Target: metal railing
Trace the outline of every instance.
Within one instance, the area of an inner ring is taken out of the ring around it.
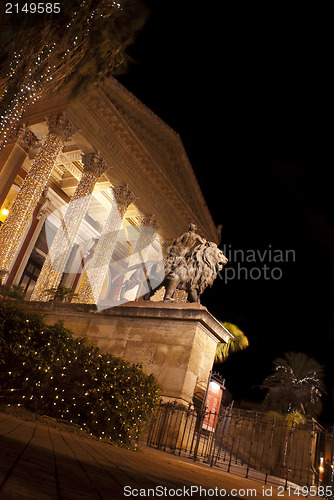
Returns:
[[[161,404],[150,426],[147,441],[148,446],[206,463],[213,467],[218,467],[225,471],[266,482],[282,484],[286,486],[290,483],[306,486],[325,484],[333,485],[333,434],[326,431],[313,419],[308,419],[303,423],[298,425],[292,420],[272,412],[250,411],[226,407],[222,407],[218,415],[211,412],[197,410],[190,406],[186,407],[175,402]]]

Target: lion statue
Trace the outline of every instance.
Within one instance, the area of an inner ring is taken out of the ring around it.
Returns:
[[[149,300],[161,287],[165,287],[164,300],[173,302],[176,290],[181,290],[186,291],[188,302],[200,302],[200,296],[207,287],[212,285],[218,274],[229,261],[214,242],[209,242],[196,233],[197,228],[194,223],[190,223],[187,232],[176,238],[168,249],[167,256],[163,262],[153,263],[143,263],[131,275],[123,286],[122,293],[126,292],[135,286],[140,285],[146,280],[149,290],[143,297],[144,300]]]
[[[211,287],[216,278],[218,273],[228,261],[222,252],[215,243],[206,241],[196,246],[192,252],[186,255],[181,259],[166,259],[165,266],[165,278],[159,286],[143,297],[147,300],[159,289],[164,286],[165,288],[164,300],[174,300],[174,295],[176,290],[185,290],[187,293],[187,300],[190,302],[200,302],[200,296],[209,285]]]

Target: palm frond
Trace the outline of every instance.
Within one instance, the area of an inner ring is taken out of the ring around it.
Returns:
[[[227,343],[218,343],[217,345],[215,357],[215,362],[222,363],[233,353],[247,348],[249,344],[249,341],[246,335],[236,325],[228,322],[223,322],[221,323],[233,336],[233,338],[229,339]]]
[[[286,411],[295,409],[314,416],[320,412],[321,408],[320,404],[321,398],[325,391],[325,387],[323,381],[324,371],[322,366],[315,360],[304,353],[298,352],[288,352],[282,357],[278,357],[273,362],[274,368],[273,373],[266,377],[261,387],[268,389],[268,396],[272,406],[279,406],[281,410]]]

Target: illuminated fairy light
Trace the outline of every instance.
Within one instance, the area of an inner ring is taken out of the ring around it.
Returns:
[[[35,208],[40,198],[48,180],[53,166],[57,157],[63,146],[62,139],[52,134],[48,138],[25,179],[21,189],[15,199],[9,214],[0,230],[0,269],[8,271],[12,261],[20,245],[23,236],[29,224]]]
[[[12,262],[20,246],[23,237],[31,221],[32,216],[36,206],[39,201],[49,179],[57,158],[63,147],[65,142],[73,132],[73,128],[63,114],[60,116],[50,118],[48,122],[49,128],[49,133],[34,162],[25,178],[21,188],[15,199],[8,215],[4,223],[0,229],[0,270],[3,275],[9,271]]]
[[[1,117],[2,121],[0,127],[0,136],[2,136],[2,140],[0,143],[0,147],[6,144],[8,135],[12,126],[20,119],[27,103],[35,103],[42,95],[42,89],[44,84],[50,80],[48,73],[52,70],[49,68],[39,76],[38,80],[34,80],[34,74],[38,69],[42,59],[43,51],[36,56],[34,71],[30,67],[25,77],[26,82],[21,87],[19,92],[15,93],[12,101],[8,106],[4,113]],[[18,54],[20,55],[14,54],[14,63],[10,63],[10,72],[6,76],[11,79],[13,79],[16,73],[20,68],[21,60],[23,60],[22,53]],[[8,91],[6,88],[2,96],[2,100]],[[49,50],[48,58],[51,55]],[[55,48],[55,43],[53,48]]]
[[[139,263],[143,263],[147,262],[152,242],[152,233],[148,231],[141,231],[132,256],[129,263],[130,268],[134,265]],[[140,226],[147,226],[157,230],[159,226],[157,219],[153,215],[149,216],[142,216],[139,221]],[[136,286],[126,292],[126,296],[127,300],[132,301],[136,299],[140,284]],[[126,275],[126,280],[128,277]]]
[[[43,413],[55,418],[64,418],[99,438],[129,443],[138,437],[144,421],[148,419],[159,400],[158,388],[155,383],[141,373],[137,366],[120,363],[118,359],[109,354],[101,354],[84,342],[80,349],[81,340],[74,340],[69,336],[59,336],[63,331],[58,329],[51,335],[52,345],[48,342],[49,350],[36,351],[32,343],[44,333],[32,327],[32,335],[27,336],[28,331],[21,331],[22,341],[15,344],[17,358],[14,369],[7,371],[9,383],[7,390],[11,402],[8,406],[21,406],[31,409],[31,402]],[[75,385],[75,392],[73,397],[73,372],[70,365],[74,360],[79,360],[74,369],[76,374]],[[25,369],[27,353],[30,353],[32,364]],[[83,368],[86,375],[85,383],[80,382],[80,374]]]
[[[13,126],[21,117],[27,103],[35,103],[43,94],[43,85],[52,80],[52,77],[48,74],[52,71],[50,67],[45,70],[40,76],[39,80],[34,80],[34,73],[38,70],[44,50],[42,50],[40,54],[37,55],[35,63],[35,69],[33,70],[30,68],[25,76],[26,83],[23,84],[18,92],[14,96],[13,100],[7,108],[7,109],[1,117],[0,136],[2,136],[2,140],[0,143],[0,148],[6,144],[10,131]],[[21,54],[17,58],[16,56],[17,62],[16,66],[11,68],[11,72],[7,76],[12,79],[15,75],[16,71],[20,69],[19,62],[20,64]],[[52,49],[48,51],[47,59],[51,56]],[[2,100],[7,92],[7,88],[2,95]],[[57,45],[53,44],[53,50]]]
[[[19,91],[15,93],[12,101],[8,106],[4,113],[1,117],[2,121],[0,125],[0,137],[2,136],[0,143],[0,148],[6,144],[11,127],[20,119],[27,104],[34,103],[43,96],[45,85],[54,78],[50,75],[51,71],[56,69],[55,65],[50,65],[38,76],[39,69],[41,64],[48,64],[48,60],[52,58],[54,50],[57,48],[57,44],[54,42],[50,49],[47,43],[44,49],[37,54],[33,66],[28,69],[25,78],[26,82],[23,83]],[[14,53],[14,60],[10,65],[10,70],[6,77],[12,80],[21,67],[20,64],[24,64],[24,59],[22,51],[18,54]],[[9,90],[6,88],[1,97],[1,101]],[[62,60],[67,56],[63,55]]]
[[[110,4],[100,6],[87,14],[86,19],[81,20],[77,17],[78,12],[74,12],[66,27],[66,32],[62,35],[61,39],[50,44],[45,44],[43,48],[37,46],[29,46],[30,52],[28,56],[25,50],[13,51],[12,57],[7,74],[2,78],[6,82],[0,96],[0,102],[8,98],[9,89],[13,87],[20,87],[10,99],[10,103],[6,106],[1,116],[0,131],[0,149],[7,143],[10,130],[21,117],[28,104],[34,103],[46,94],[58,89],[65,80],[76,68],[83,59],[86,52],[90,49],[89,34],[91,25],[100,18],[107,20],[110,14],[110,8],[122,10],[121,4],[116,1]],[[46,24],[44,30],[40,34],[41,39],[46,38],[53,39],[60,35],[53,29],[53,25]],[[82,34],[79,40],[76,26],[80,22]],[[81,10],[86,8],[87,1],[83,0],[80,5]],[[30,66],[26,67],[27,56],[31,61]],[[21,73],[26,74],[22,80]],[[106,57],[106,66],[109,64]],[[32,34],[32,39],[37,34]]]
[[[87,266],[86,275],[79,296],[79,302],[93,304],[98,302],[101,292],[108,270],[109,264],[111,260],[119,233],[127,210],[130,204],[134,202],[136,198],[129,188],[125,185],[113,188],[113,199],[112,206],[93,255]]]
[[[31,301],[49,301],[52,295],[46,291],[53,288],[57,288],[60,282],[81,224],[87,212],[92,196],[93,190],[97,181],[100,176],[107,168],[107,166],[99,155],[95,153],[83,155],[84,170],[78,185],[72,198],[68,206],[63,220],[56,234],[36,283],[32,294],[30,298]]]

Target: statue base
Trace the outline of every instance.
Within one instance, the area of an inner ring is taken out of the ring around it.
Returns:
[[[29,302],[25,303],[27,309],[44,314],[46,323],[53,323],[59,319],[76,335],[85,335],[104,352],[109,352],[132,363],[140,363],[145,373],[155,375],[162,388],[162,395],[165,400],[177,400],[184,403],[192,403],[195,391],[204,391],[213,365],[217,342],[227,342],[231,335],[208,311],[203,305],[193,303],[139,301],[129,302],[113,308],[97,311],[95,306],[82,304],[49,302]]]

